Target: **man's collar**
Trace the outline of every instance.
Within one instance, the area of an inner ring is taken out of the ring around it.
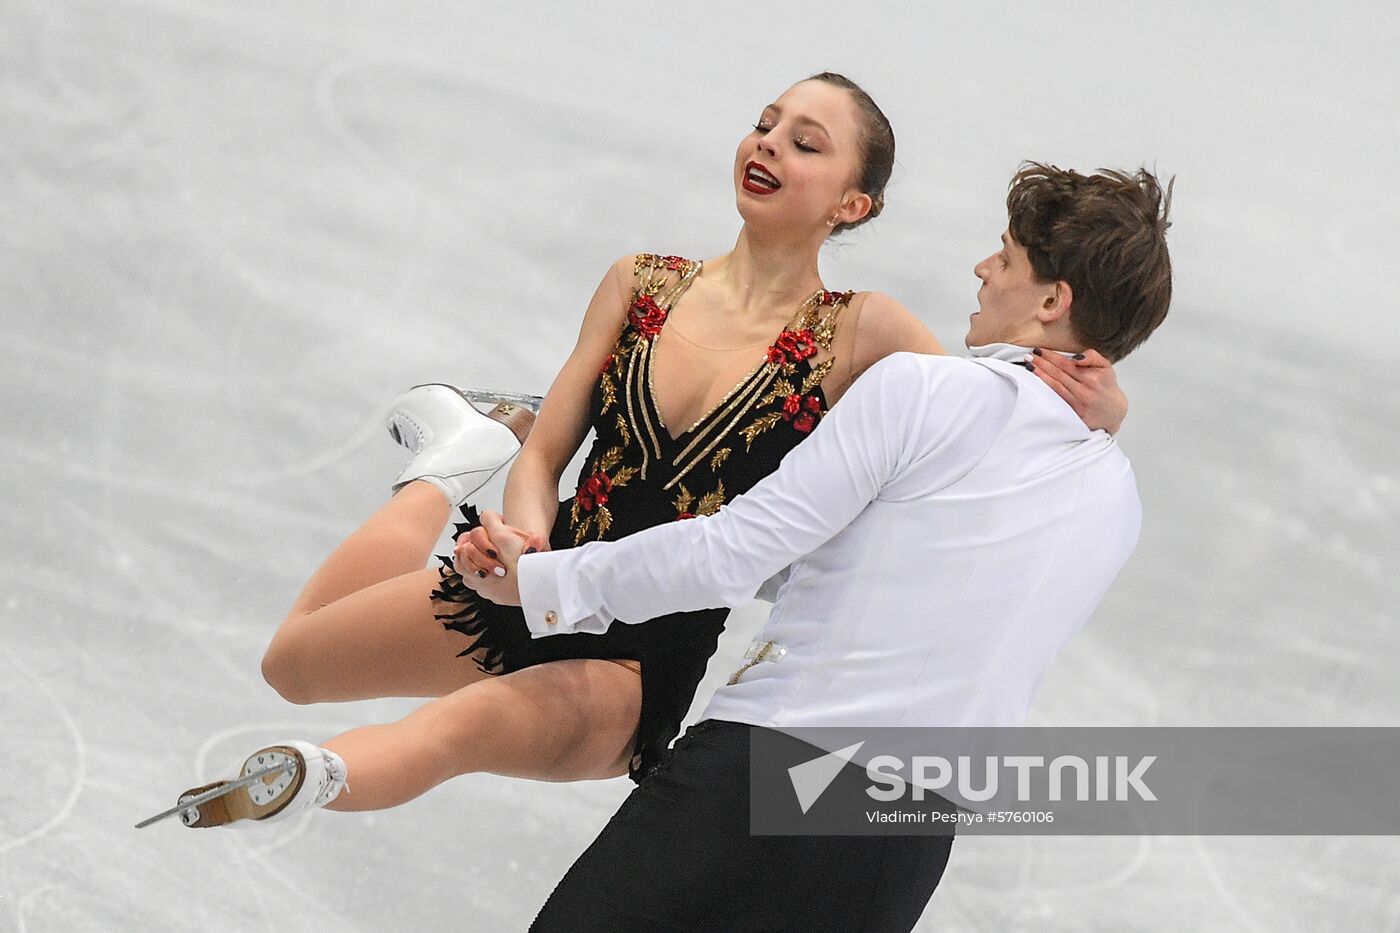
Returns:
[[[1004,343],[994,343],[985,345],[967,347],[971,358],[995,359],[1013,363],[1021,364],[1032,351],[1030,347]],[[1065,351],[1051,351],[1060,353],[1065,356],[1074,355]]]
[[[1026,356],[1031,353],[1030,348],[1006,343],[993,343],[984,345],[976,346],[969,345],[967,348],[972,358],[995,359],[1015,363],[1023,363]]]

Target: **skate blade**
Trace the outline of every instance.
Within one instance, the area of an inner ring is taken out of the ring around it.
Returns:
[[[261,819],[274,813],[294,797],[304,780],[305,769],[299,766],[299,757],[293,749],[276,746],[257,752],[245,762],[245,768],[259,757],[265,758],[269,763],[234,781],[218,782],[193,789],[194,796],[183,800],[171,808],[136,824],[135,828],[139,829],[192,809],[198,814],[197,822],[185,824],[197,828],[221,825],[242,819]],[[292,772],[292,786],[279,793],[272,793],[265,802],[256,802],[257,789],[247,794],[236,793],[288,771]]]
[[[451,390],[470,403],[488,404],[494,406],[500,403],[506,403],[525,408],[537,414],[542,406],[543,397],[530,394],[469,389],[445,383],[431,383],[412,387],[418,388],[428,385],[438,385]]]

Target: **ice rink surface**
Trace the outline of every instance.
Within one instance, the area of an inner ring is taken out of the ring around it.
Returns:
[[[572,345],[582,308],[611,261],[635,250],[709,257],[730,248],[739,226],[729,174],[734,147],[764,105],[800,76],[831,68],[863,82],[892,118],[901,150],[884,217],[828,249],[822,272],[828,287],[885,290],[915,309],[950,348],[959,347],[975,292],[972,264],[997,246],[1006,181],[1023,157],[1086,169],[1147,163],[1179,177],[1172,233],[1177,298],[1164,329],[1119,369],[1133,409],[1119,440],[1135,465],[1147,517],[1139,549],[1088,627],[1053,668],[1032,711],[1034,724],[1399,725],[1400,367],[1400,201],[1392,162],[1400,148],[1400,16],[1393,5],[907,3],[621,4],[2,0],[0,10],[0,469],[5,495],[0,570],[0,931],[520,930],[629,789],[627,780],[561,785],[467,776],[397,810],[369,815],[318,814],[281,833],[192,833],[171,822],[137,833],[131,825],[267,738],[323,738],[354,724],[402,716],[411,701],[290,707],[260,680],[257,662],[273,629],[315,564],[382,499],[402,460],[381,429],[381,409],[405,385],[435,380],[542,393]],[[1392,838],[961,839],[920,931],[1400,931],[1400,840]],[[701,698],[731,670],[763,617],[761,604],[736,612]]]

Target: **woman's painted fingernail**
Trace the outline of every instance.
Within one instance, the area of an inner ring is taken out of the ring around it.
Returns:
[[[1040,348],[1033,348],[1032,353],[1037,356],[1042,356],[1043,354]]]
[[[495,551],[490,549],[486,549],[485,553],[492,559],[497,559],[498,555]]]
[[[504,577],[506,574],[506,568],[497,566],[494,570],[495,575],[499,577]]]
[[[538,548],[532,546],[527,548],[524,553],[528,554],[537,552]]]
[[[486,571],[478,569],[476,572],[479,578],[484,578],[487,576]]]
[[[1085,359],[1085,354],[1079,353],[1072,356],[1072,360],[1081,361]]]
[[[1025,364],[1025,368],[1029,371],[1034,372],[1035,368],[1031,362],[1027,361]]]

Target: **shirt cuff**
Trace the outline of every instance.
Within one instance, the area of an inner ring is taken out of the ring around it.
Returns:
[[[579,592],[576,568],[578,549],[563,549],[559,551],[544,551],[520,556],[517,565],[517,580],[523,613],[532,638],[540,638],[552,635],[578,633],[601,634],[607,630],[609,624],[585,607]]]
[[[557,578],[558,567],[564,555],[560,552],[544,551],[520,556],[517,563],[517,582],[525,620],[533,639],[569,631],[569,626],[559,626],[561,602]]]

